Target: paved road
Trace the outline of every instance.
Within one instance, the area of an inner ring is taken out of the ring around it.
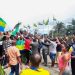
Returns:
[[[49,71],[51,74],[52,75],[59,75],[59,70],[56,64],[54,68],[50,67],[51,63],[50,65],[50,60],[48,56],[48,66],[43,66],[43,64],[40,65],[40,67],[42,67]],[[8,75],[9,75],[10,69],[11,68],[9,68],[5,70],[7,74]],[[25,66],[23,65],[24,70],[25,68]],[[42,61],[43,63],[43,60]]]
[[[43,64],[39,65],[49,71],[51,74],[52,75],[58,75],[59,71],[57,67],[51,68],[50,65],[50,59],[48,55],[48,66],[43,66]],[[9,68],[5,70],[7,74],[8,75],[9,75],[10,69],[11,68]],[[24,64],[23,67],[24,68],[25,68]],[[42,61],[43,63],[43,60]]]
[[[47,66],[39,65],[49,71],[51,74],[52,75],[58,75],[59,71],[58,68],[54,67],[55,68],[51,68],[50,65]],[[8,74],[6,75],[9,75],[10,69],[11,68],[7,68],[6,70],[5,68],[5,72]],[[25,66],[22,67],[25,68]]]

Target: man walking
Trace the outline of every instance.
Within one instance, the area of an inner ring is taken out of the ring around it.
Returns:
[[[56,39],[52,39],[54,40],[50,41],[49,52],[50,50],[50,55],[51,63],[52,61],[51,67],[54,67],[56,55],[57,52],[56,51],[57,44],[56,43]]]
[[[9,64],[11,68],[11,70],[10,75],[14,75],[15,72],[15,75],[19,75],[19,64],[20,64],[20,68],[23,68],[21,66],[22,66],[21,62],[20,53],[18,49],[17,49],[15,45],[16,45],[16,41],[12,41],[12,46],[7,49],[7,53]]]

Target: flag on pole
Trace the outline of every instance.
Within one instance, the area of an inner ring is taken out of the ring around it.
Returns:
[[[48,25],[49,21],[49,20],[48,18],[45,22],[45,25]]]
[[[16,24],[12,33],[12,35],[14,35],[15,36],[18,31],[19,33],[19,28],[21,24],[21,22],[17,23],[19,24]]]
[[[48,25],[49,21],[49,19],[45,20],[43,20],[43,24],[46,25]]]
[[[4,32],[4,30],[6,26],[6,22],[1,18],[0,19],[0,31]]]

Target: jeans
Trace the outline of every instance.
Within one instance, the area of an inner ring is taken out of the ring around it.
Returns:
[[[30,52],[31,51],[27,50],[25,52],[25,56],[27,60],[26,63],[27,66],[29,64]]]
[[[50,57],[52,61],[55,61],[56,55],[55,53],[50,53]]]
[[[46,65],[47,65],[47,57],[48,53],[46,49],[45,51],[43,48],[42,55],[43,53],[43,58]]]
[[[11,71],[9,75],[14,75],[15,72],[15,75],[19,75],[19,64],[15,65],[11,65]]]

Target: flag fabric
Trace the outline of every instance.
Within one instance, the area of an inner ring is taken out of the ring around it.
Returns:
[[[19,33],[19,27],[21,23],[19,23],[15,25],[14,30],[13,30],[11,35],[14,35],[15,36],[18,31]]]
[[[0,19],[0,31],[4,32],[4,30],[6,26],[6,22],[1,18]]]
[[[19,33],[19,27],[16,27],[12,32],[11,36],[12,35],[15,36],[18,31]]]
[[[49,19],[47,19],[45,23],[45,25],[48,25],[49,21]]]
[[[43,20],[43,24],[46,25],[48,25],[49,21],[49,19],[45,20]]]
[[[24,42],[25,44],[24,40],[22,40],[18,39],[16,42],[16,47],[20,50],[24,50],[25,49],[24,46]]]

